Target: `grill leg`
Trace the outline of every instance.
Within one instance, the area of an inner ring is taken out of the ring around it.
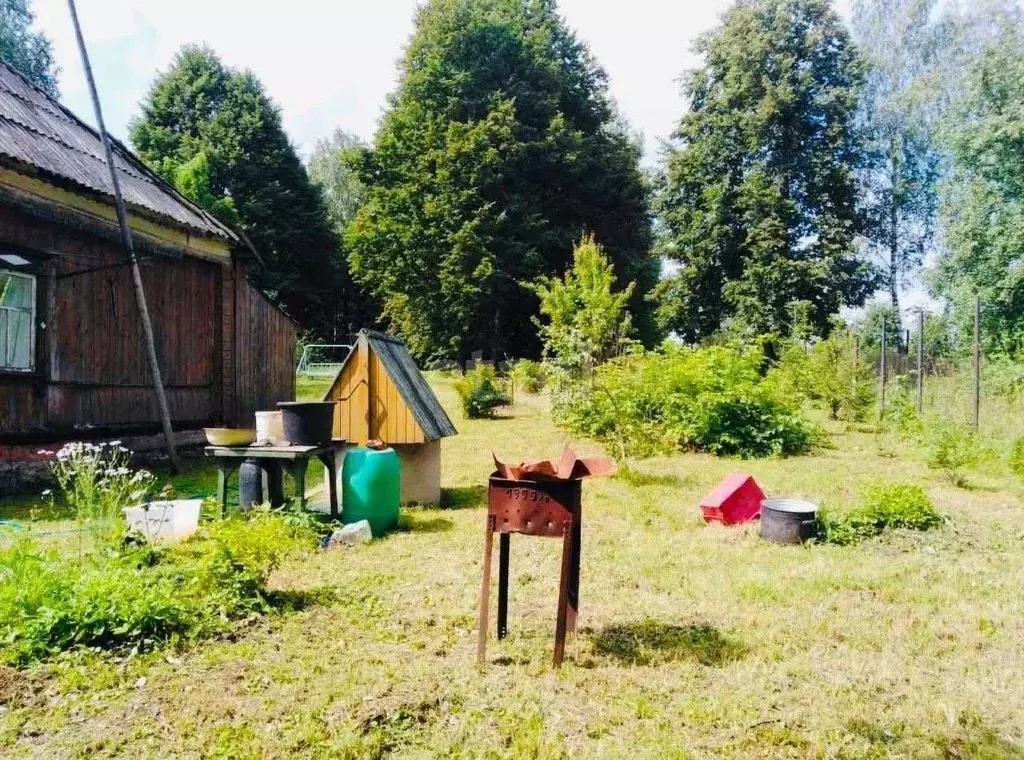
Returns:
[[[564,527],[563,547],[560,580],[553,663],[554,667],[560,667],[563,660],[564,655],[568,610],[568,598],[573,559],[573,523],[566,523]]]
[[[504,638],[507,634],[508,589],[509,575],[510,545],[510,533],[499,533],[499,563],[498,586],[498,607],[497,630],[498,640]]]
[[[572,534],[572,561],[568,595],[567,628],[569,632],[575,633],[579,604],[579,592],[581,549],[581,520],[574,520]]]
[[[478,665],[483,666],[486,658],[486,646],[488,622],[490,581],[493,549],[493,517],[488,516],[484,550],[483,573],[480,601],[480,616],[479,623],[477,661]]]

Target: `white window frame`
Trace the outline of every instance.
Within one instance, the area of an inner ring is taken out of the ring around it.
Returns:
[[[29,308],[6,306],[0,305],[0,311],[19,314],[29,313],[30,321],[29,344],[29,367],[14,367],[9,365],[7,355],[0,356],[0,373],[29,373],[34,372],[36,363],[35,351],[36,347],[36,333],[37,327],[36,318],[38,277],[31,273],[10,269],[0,268],[0,275],[9,275],[14,277],[28,279],[31,284],[31,296]],[[6,321],[7,334],[5,343],[8,355],[12,353],[11,336],[10,332],[12,321],[9,317]]]

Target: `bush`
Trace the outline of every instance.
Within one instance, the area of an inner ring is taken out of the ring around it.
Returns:
[[[978,451],[978,441],[972,430],[943,421],[935,421],[925,432],[926,463],[930,468],[942,471],[954,485],[963,486],[966,481],[962,470],[972,465],[977,461]]]
[[[1012,472],[1019,477],[1024,478],[1024,438],[1019,438],[1014,442],[1008,455],[1007,462]]]
[[[891,528],[919,530],[929,530],[940,526],[945,519],[934,507],[922,487],[911,483],[873,483],[862,488],[856,507],[846,516],[835,515],[824,509],[819,515],[823,542],[841,545],[848,545],[879,534]]]
[[[828,339],[819,341],[809,349],[796,341],[787,341],[782,344],[780,360],[772,380],[792,393],[796,393],[818,402],[825,408],[831,419],[842,419],[861,422],[875,399],[868,366],[855,362],[855,351],[852,335],[838,334]]]
[[[480,364],[457,380],[453,386],[460,397],[463,411],[467,418],[476,419],[493,417],[496,408],[510,404],[511,400],[503,382],[499,379],[493,365]]]
[[[794,401],[773,382],[766,382],[761,370],[765,358],[758,348],[744,350],[734,346],[716,346],[698,349],[667,347],[660,351],[620,357],[597,368],[591,380],[560,385],[554,401],[555,417],[574,432],[616,444],[617,454],[642,456],[688,449],[705,451],[719,455],[747,457],[784,456],[807,451],[816,439],[816,429],[807,421]]]
[[[0,553],[0,661],[20,666],[75,647],[114,648],[188,640],[228,629],[234,621],[268,609],[265,584],[269,573],[287,553],[315,545],[315,533],[279,515],[260,511],[246,517],[235,517],[204,527],[193,539],[169,547],[127,543],[115,552],[99,551],[74,559],[52,548],[44,548],[24,536]]]
[[[509,373],[515,387],[532,394],[540,393],[544,388],[548,380],[549,373],[547,368],[543,363],[525,359],[515,361]]]

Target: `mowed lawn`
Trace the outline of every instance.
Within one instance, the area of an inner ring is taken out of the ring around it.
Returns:
[[[500,643],[491,635],[486,669],[474,665],[486,494],[492,449],[507,460],[558,455],[569,438],[551,423],[543,397],[523,397],[502,420],[463,421],[446,380],[436,385],[461,434],[444,442],[444,482],[449,508],[407,510],[403,530],[369,545],[296,557],[274,575],[274,586],[292,593],[296,610],[255,620],[238,634],[178,652],[162,651],[136,657],[80,654],[28,672],[0,671],[0,755],[5,757],[246,758],[321,757],[679,757],[1024,758],[1024,504],[1021,486],[998,466],[969,475],[971,489],[956,489],[897,446],[879,446],[872,434],[830,427],[830,447],[790,460],[741,462],[689,455],[633,463],[640,475],[585,483],[580,629],[559,672],[550,668],[560,540],[512,537],[510,636]],[[929,534],[899,532],[853,547],[781,547],[759,541],[755,527],[704,526],[697,503],[725,472],[751,471],[771,495],[802,496],[841,509],[852,503],[859,483],[880,478],[920,481],[950,522]]]

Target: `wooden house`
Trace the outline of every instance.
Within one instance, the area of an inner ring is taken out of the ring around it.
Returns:
[[[363,330],[324,397],[324,401],[336,401],[333,436],[357,444],[364,444],[370,440],[379,440],[393,447],[399,455],[402,467],[401,501],[414,503],[440,503],[440,465],[441,439],[458,433],[401,339],[374,331]]]
[[[0,62],[0,489],[19,486],[16,462],[33,457],[41,442],[157,433],[159,423],[129,269],[120,240],[108,170],[98,133],[4,64]],[[213,424],[252,426],[254,412],[294,397],[295,324],[246,280],[246,267],[258,266],[258,257],[243,237],[173,190],[116,140],[115,158],[137,251],[174,430],[186,431]]]

